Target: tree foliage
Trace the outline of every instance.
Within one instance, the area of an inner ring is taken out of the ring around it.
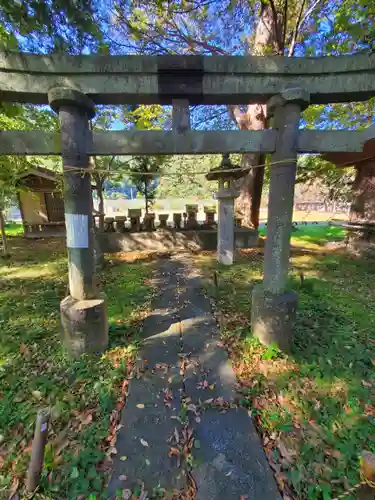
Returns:
[[[332,201],[347,202],[351,200],[352,194],[352,187],[356,171],[352,168],[338,168],[331,163],[324,160],[319,155],[306,155],[300,156],[298,163],[297,182],[309,185],[322,185],[324,188],[321,193],[322,197],[328,201]]]
[[[290,56],[313,56],[346,54],[372,49],[375,35],[373,19],[375,6],[372,2],[348,0],[260,0],[199,0],[195,1],[175,0],[113,0],[110,4],[110,14],[113,21],[109,26],[108,36],[111,41],[113,53],[127,52],[143,54],[204,54],[208,55],[243,54]],[[215,127],[226,128],[261,129],[267,126],[264,106],[248,105],[243,107],[205,107],[197,106],[193,108],[193,126],[200,128]],[[346,105],[312,106],[304,113],[305,125],[324,128],[328,126],[353,128],[372,122],[373,100],[366,103],[354,103]],[[254,212],[247,222],[257,223],[264,169],[256,168],[243,180],[240,200],[246,213]],[[266,159],[261,155],[243,155],[243,166],[263,165]],[[319,170],[324,180],[324,170]]]
[[[48,52],[59,51],[77,54],[88,48],[92,51],[100,50],[102,38],[100,27],[97,20],[97,14],[101,3],[90,0],[44,0],[40,1],[30,0],[15,1],[11,0],[6,0],[1,3],[0,10],[0,21],[1,25],[0,42],[2,49],[17,49],[19,46],[29,51],[36,52]]]
[[[161,169],[164,164],[168,161],[167,157],[159,155],[160,156],[136,156],[132,157],[128,173],[130,178],[136,187],[138,192],[145,198],[145,211],[148,213],[154,201],[157,187],[157,174]]]
[[[220,162],[221,158],[215,155],[185,155],[181,156],[175,156],[171,158],[164,167],[163,170],[167,175],[161,177],[157,192],[158,197],[162,198],[173,197],[187,198],[191,197],[204,198],[211,198],[213,194],[217,189],[215,183],[207,181],[202,172],[207,172],[212,168],[217,166]]]

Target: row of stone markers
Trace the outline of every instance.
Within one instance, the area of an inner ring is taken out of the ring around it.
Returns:
[[[168,225],[169,214],[157,214],[152,213],[146,214],[142,220],[142,213],[141,209],[128,209],[128,216],[122,215],[117,215],[113,217],[105,217],[104,222],[104,231],[108,233],[118,232],[119,233],[124,233],[128,231],[136,232],[143,231],[153,231],[157,229],[195,230],[212,229],[217,229],[217,223],[215,219],[216,207],[204,207],[205,219],[201,224],[197,219],[198,205],[187,205],[185,213],[173,213],[171,223],[171,225]],[[242,217],[234,217],[235,226],[241,227],[242,221]],[[100,224],[95,219],[95,215],[94,219],[97,229]],[[158,216],[158,223],[155,221]]]
[[[95,236],[92,212],[92,196],[88,153],[92,139],[88,121],[94,117],[94,103],[84,94],[76,90],[64,88],[56,88],[49,91],[49,104],[59,114],[61,134],[61,146],[64,169],[64,194],[67,237],[70,295],[61,302],[61,317],[66,347],[74,357],[84,353],[105,351],[108,341],[108,325],[105,299],[100,295],[95,285],[94,240]],[[265,248],[264,283],[254,291],[252,311],[252,331],[265,344],[275,342],[282,348],[288,349],[298,300],[294,293],[286,291],[292,221],[294,189],[296,172],[297,142],[300,113],[308,104],[308,96],[300,89],[290,89],[272,98],[267,110],[274,122],[273,126],[278,132],[276,150],[272,157],[272,162],[268,211],[268,235]],[[229,155],[224,155],[220,167],[210,172],[206,177],[219,183],[218,197],[219,209],[218,232],[218,261],[227,265],[233,264],[234,256],[234,199],[238,195],[233,183],[242,173],[241,169],[235,168],[230,164]],[[194,209],[189,213],[197,215]]]

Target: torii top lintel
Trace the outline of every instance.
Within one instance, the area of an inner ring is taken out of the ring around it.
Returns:
[[[47,94],[50,89],[57,86],[72,87],[88,95],[98,104],[170,104],[173,99],[185,98],[192,104],[241,104],[254,102],[265,103],[270,97],[287,88],[300,87],[309,92],[311,104],[319,104],[365,100],[375,96],[375,54],[369,53],[347,56],[312,58],[291,58],[272,56],[104,56],[93,55],[71,56],[58,54],[50,55],[39,55],[4,51],[0,56],[0,100],[40,104],[48,104]]]

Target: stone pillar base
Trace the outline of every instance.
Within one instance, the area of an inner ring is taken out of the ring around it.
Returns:
[[[230,251],[219,249],[217,252],[217,260],[220,264],[229,266],[233,265],[234,261],[234,251],[230,250]]]
[[[63,338],[63,342],[70,356],[77,358],[83,354],[90,354],[102,352],[106,350],[108,346],[108,323],[106,302],[104,298],[84,300],[77,300],[70,296],[66,296],[60,304],[61,319]]]
[[[292,340],[292,334],[294,326],[298,300],[297,294],[293,291],[289,291],[278,294],[272,294],[264,290],[263,286],[258,286],[253,289],[252,299],[251,322],[253,335],[259,339],[261,343],[269,346],[274,343],[282,350],[286,352],[290,351]]]

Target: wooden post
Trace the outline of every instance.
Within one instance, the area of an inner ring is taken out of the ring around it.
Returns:
[[[48,425],[50,417],[50,412],[49,407],[38,411],[36,420],[34,437],[32,445],[32,452],[27,477],[26,486],[27,492],[33,492],[37,488],[39,484],[43,466],[45,446],[47,442],[48,432]]]

